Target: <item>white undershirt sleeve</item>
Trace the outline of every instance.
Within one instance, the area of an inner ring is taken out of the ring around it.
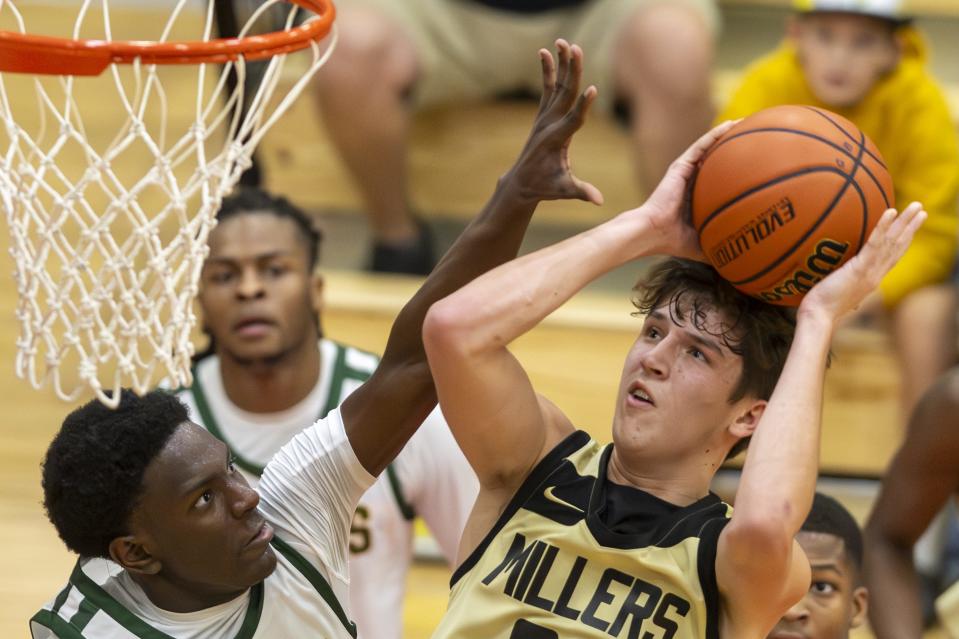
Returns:
[[[275,529],[276,535],[296,547],[308,558],[327,568],[331,574],[344,582],[348,581],[348,548],[352,516],[361,496],[375,481],[358,460],[347,437],[339,407],[295,437],[281,449],[266,467],[258,488],[261,498],[260,509]]]

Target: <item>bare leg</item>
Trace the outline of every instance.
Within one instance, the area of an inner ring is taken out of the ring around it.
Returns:
[[[414,243],[420,231],[408,208],[408,145],[411,117],[406,98],[417,76],[417,60],[413,46],[401,29],[388,18],[374,10],[349,7],[337,13],[338,48],[317,76],[317,95],[328,134],[358,187],[368,214],[374,242],[399,247]]]
[[[634,136],[639,184],[647,194],[659,181],[672,161],[710,126],[714,113],[710,92],[710,78],[714,55],[714,38],[704,18],[693,8],[682,3],[662,2],[638,10],[627,21],[613,48],[613,76],[618,93],[627,100],[632,114],[631,132]]]
[[[902,373],[901,399],[904,424],[916,403],[922,395],[941,374],[956,363],[957,327],[957,297],[955,288],[949,283],[921,289],[912,293],[902,300],[893,313],[893,336]]]

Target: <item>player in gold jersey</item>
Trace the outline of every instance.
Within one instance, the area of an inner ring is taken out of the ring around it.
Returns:
[[[675,162],[646,203],[574,238],[504,264],[432,306],[424,322],[424,341],[444,416],[481,482],[480,492],[463,536],[448,611],[433,638],[536,639],[570,637],[761,639],[810,586],[810,564],[794,539],[811,505],[816,480],[823,381],[831,338],[837,323],[868,295],[905,250],[925,215],[918,204],[885,213],[860,254],[812,288],[794,314],[739,294],[704,263],[695,233],[684,221],[684,195],[698,161],[729,124],[706,134]],[[612,427],[612,445],[603,447],[575,427],[557,406],[538,394],[508,346],[598,276],[638,257],[663,254],[677,256],[656,267],[638,290],[638,307],[645,316],[639,336],[626,357]],[[743,470],[734,512],[709,491],[710,480],[727,455],[744,447],[751,437],[751,450]]]

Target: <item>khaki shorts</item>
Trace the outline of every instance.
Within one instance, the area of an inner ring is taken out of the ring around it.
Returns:
[[[336,0],[337,9],[342,13],[355,6],[374,7],[391,17],[409,36],[417,51],[422,72],[414,98],[418,107],[425,107],[457,101],[469,101],[505,92],[525,89],[537,93],[541,87],[541,70],[536,54],[539,48],[554,49],[553,42],[562,37],[581,46],[585,54],[584,81],[598,86],[600,104],[612,102],[612,47],[617,33],[615,25],[622,24],[631,13],[658,2],[682,2],[699,10],[713,34],[719,30],[720,16],[715,0],[594,0],[582,6],[530,14],[495,10],[468,0]]]

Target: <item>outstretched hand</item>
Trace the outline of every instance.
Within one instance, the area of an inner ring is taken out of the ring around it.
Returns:
[[[803,299],[799,307],[799,314],[806,312],[824,313],[833,323],[855,310],[876,288],[882,279],[907,250],[915,233],[928,216],[921,204],[914,202],[900,213],[893,209],[886,210],[862,249],[846,263],[812,287]]]
[[[603,196],[595,186],[574,176],[569,162],[568,151],[572,136],[583,125],[587,113],[597,94],[595,87],[591,86],[579,93],[583,67],[583,51],[561,39],[556,41],[558,64],[547,49],[539,50],[543,79],[543,92],[535,122],[529,137],[516,162],[504,178],[513,181],[521,190],[521,196],[530,200],[581,199],[598,205],[603,203]]]

